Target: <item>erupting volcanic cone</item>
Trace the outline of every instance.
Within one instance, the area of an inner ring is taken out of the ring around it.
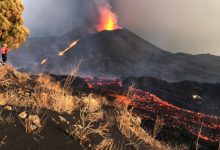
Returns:
[[[105,6],[100,6],[98,9],[98,10],[100,14],[99,25],[98,24],[96,28],[98,32],[100,32],[104,30],[113,31],[111,30],[120,29],[122,28],[119,26],[118,25],[117,15],[110,10],[111,9]]]

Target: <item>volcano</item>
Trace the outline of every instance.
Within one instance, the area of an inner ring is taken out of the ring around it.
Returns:
[[[109,75],[118,77],[125,76],[147,76],[154,77],[171,82],[187,80],[193,81],[214,83],[220,81],[220,57],[208,54],[194,55],[179,53],[171,53],[159,48],[136,35],[126,29],[120,29],[112,31],[106,31],[90,34],[85,32],[81,29],[76,29],[65,35],[60,37],[36,38],[29,38],[28,42],[19,50],[10,57],[13,63],[18,68],[26,66],[24,70],[30,70],[34,64],[37,65],[45,58],[49,58],[46,71],[50,72],[63,74],[67,73],[74,60],[84,59],[85,60],[80,67],[79,72],[95,76],[105,76]],[[79,39],[80,37],[80,41],[77,46],[68,51],[63,57],[57,57],[56,55],[59,51],[59,50],[64,48],[72,41]],[[30,62],[25,61],[25,63],[19,60],[24,60],[24,56],[28,57]],[[39,65],[38,68],[43,67]]]

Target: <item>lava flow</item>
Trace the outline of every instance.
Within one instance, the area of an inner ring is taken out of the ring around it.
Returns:
[[[119,26],[118,25],[117,15],[116,14],[112,12],[110,8],[106,6],[100,6],[98,9],[100,16],[99,23],[96,27],[97,31],[100,32],[104,30],[110,31],[122,28]]]
[[[75,41],[70,44],[69,47],[68,47],[57,54],[60,56],[63,56],[65,52],[66,52],[72,48],[77,45],[80,40],[81,39],[79,39]]]
[[[97,80],[99,79],[94,80],[90,78],[86,78],[84,79],[92,90],[102,92],[109,96],[113,97],[121,103],[123,103],[126,105],[131,105],[135,108],[133,112],[144,119],[142,120],[148,120],[155,121],[156,117],[159,116],[163,117],[166,124],[175,128],[181,127],[185,127],[189,132],[197,136],[199,135],[201,139],[209,141],[213,141],[218,142],[220,138],[220,118],[217,116],[208,115],[180,108],[160,99],[155,95],[146,91],[140,90],[141,89],[129,88],[129,92],[133,93],[132,96],[127,96],[127,90],[122,85],[122,81],[118,80],[114,81],[115,80]],[[202,123],[202,133],[198,134],[200,128]]]

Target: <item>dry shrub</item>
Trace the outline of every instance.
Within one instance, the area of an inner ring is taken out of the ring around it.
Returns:
[[[80,141],[80,144],[83,146],[89,143],[90,141],[89,137],[92,136],[97,135],[104,139],[108,138],[109,136],[109,131],[106,124],[103,124],[99,122],[103,118],[98,117],[100,112],[90,112],[87,107],[82,107],[84,108],[80,109],[80,116],[76,123],[70,127],[70,135],[74,136],[76,140]]]
[[[154,127],[153,131],[153,135],[152,136],[154,140],[156,138],[158,134],[161,130],[165,124],[164,121],[164,119],[162,117],[158,116],[157,116]]]
[[[99,97],[92,95],[94,94],[90,94],[87,96],[82,98],[82,102],[85,107],[86,107],[89,112],[95,112],[99,110],[101,110],[102,106],[103,106],[102,102]]]
[[[135,136],[133,135],[138,132],[135,131],[140,129],[139,128],[141,123],[141,119],[139,117],[135,117],[130,113],[132,112],[130,112],[125,109],[121,110],[118,110],[116,117],[117,121],[117,123],[118,127],[123,134],[129,139],[130,139]]]
[[[170,148],[172,147],[167,144],[164,144],[156,140],[147,132],[141,127],[141,118],[138,117],[133,115],[131,111],[128,111],[126,107],[122,108],[119,110],[118,110],[116,118],[118,127],[122,134],[123,134],[130,140],[134,147],[136,144],[136,148],[139,149],[139,147],[144,146],[150,145],[153,148],[170,150],[174,148]]]

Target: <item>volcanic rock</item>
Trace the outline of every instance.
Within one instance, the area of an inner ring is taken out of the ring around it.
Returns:
[[[27,113],[25,112],[21,112],[19,115],[20,118],[25,119],[27,117]]]

